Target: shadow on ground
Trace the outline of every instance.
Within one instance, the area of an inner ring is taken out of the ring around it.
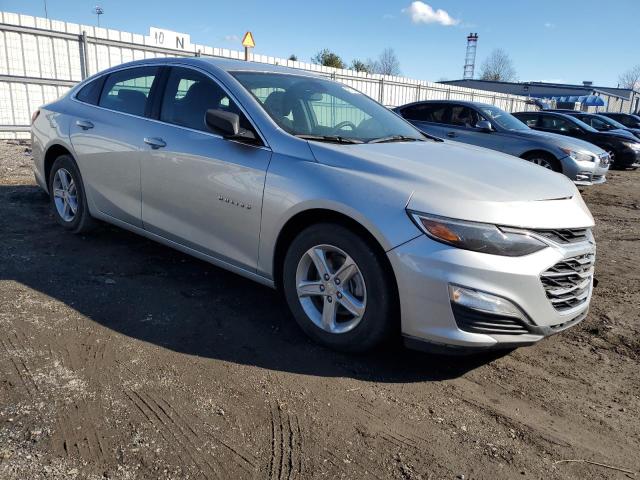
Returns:
[[[361,356],[339,354],[315,345],[304,336],[288,313],[283,301],[275,291],[118,228],[105,225],[89,236],[77,236],[66,232],[56,224],[50,212],[46,195],[33,185],[0,186],[0,280],[13,280],[64,303],[93,321],[122,334],[178,352],[275,370],[330,377],[345,377],[382,382],[433,381],[457,377],[498,357],[500,353],[469,357],[448,357],[424,354],[392,346],[383,351]]]

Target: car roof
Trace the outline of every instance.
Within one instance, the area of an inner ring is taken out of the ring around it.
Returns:
[[[99,73],[105,72],[138,65],[158,65],[185,64],[203,68],[210,67],[211,70],[215,70],[227,72],[246,71],[261,72],[287,73],[302,76],[309,76],[319,78],[327,78],[318,72],[296,69],[283,66],[242,60],[213,57],[166,57],[138,60],[118,65]]]

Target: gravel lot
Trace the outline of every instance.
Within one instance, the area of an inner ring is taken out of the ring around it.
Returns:
[[[396,349],[365,356],[349,356],[328,351],[309,342],[294,324],[276,292],[109,225],[86,237],[70,236],[55,224],[45,196],[34,184],[27,145],[0,143],[0,478],[4,480],[46,479],[129,479],[360,478],[389,479],[638,478],[640,460],[640,172],[610,172],[608,184],[586,190],[583,194],[597,221],[595,233],[598,243],[597,286],[589,318],[577,327],[535,345],[506,354],[468,358],[449,358]]]

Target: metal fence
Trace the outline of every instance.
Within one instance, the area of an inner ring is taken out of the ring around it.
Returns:
[[[189,46],[190,50],[163,48],[152,44],[149,37],[132,33],[0,11],[0,138],[27,138],[31,113],[41,105],[57,99],[79,81],[101,70],[129,61],[148,58],[190,56],[195,55],[241,59],[244,52],[195,44]],[[487,102],[509,111],[532,109],[525,97],[470,89],[396,76],[373,75],[346,69],[337,69],[253,53],[252,60],[256,62],[282,65],[318,73],[344,83],[391,107],[419,100],[438,99],[456,99]]]

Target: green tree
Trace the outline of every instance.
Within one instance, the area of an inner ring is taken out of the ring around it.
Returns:
[[[333,52],[328,49],[323,49],[311,58],[312,63],[324,66],[338,68],[342,69],[346,68],[346,65],[340,56]]]
[[[350,68],[353,70],[360,72],[371,73],[371,71],[368,65],[364,62],[358,59],[354,59],[351,64]]]

